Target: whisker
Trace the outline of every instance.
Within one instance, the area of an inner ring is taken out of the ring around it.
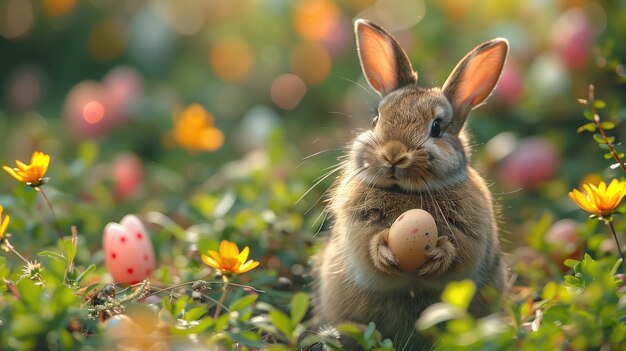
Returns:
[[[310,155],[302,158],[302,162],[300,163],[296,166],[296,169],[303,165],[305,162],[306,161],[313,157],[320,155],[327,152],[334,151],[340,151],[343,149],[339,149],[335,148],[337,149],[328,149],[317,152]]]
[[[296,202],[296,204],[300,202],[304,197],[318,185],[323,181],[342,168],[343,167],[338,167],[324,176],[312,185]]]
[[[353,80],[346,77],[343,77],[339,76],[338,78],[348,82],[352,83],[363,90],[371,99],[374,103],[378,104],[378,103],[380,99],[378,96],[373,93],[367,88],[361,84]]]
[[[344,116],[348,118],[352,118],[353,116],[350,114],[344,112],[336,111],[329,111],[328,114],[334,114]]]
[[[313,238],[314,238],[321,232],[325,222],[329,215],[329,212],[325,210],[323,212],[322,210],[314,222],[312,226],[313,228],[316,225],[322,215],[324,215],[324,216],[320,225],[317,231],[314,233]]]

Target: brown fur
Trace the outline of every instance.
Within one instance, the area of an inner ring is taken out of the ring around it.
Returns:
[[[399,83],[392,91],[378,90],[383,97],[378,109],[378,121],[374,128],[358,135],[350,148],[350,157],[334,184],[327,209],[334,220],[331,235],[323,250],[315,257],[315,313],[320,323],[356,322],[366,324],[372,320],[385,337],[392,339],[398,350],[420,350],[431,347],[416,331],[414,325],[425,308],[439,300],[441,292],[448,282],[470,278],[480,287],[491,286],[497,291],[503,291],[505,277],[490,191],[479,174],[468,165],[469,152],[467,137],[462,129],[467,113],[487,97],[498,79],[506,53],[496,49],[502,60],[483,70],[473,61],[475,57],[492,60],[492,54],[483,52],[494,45],[506,45],[506,41],[499,41],[492,45],[484,44],[468,54],[451,75],[443,89],[421,89],[414,85],[403,86]],[[428,261],[415,272],[403,272],[397,266],[397,259],[385,242],[390,226],[401,213],[414,208],[424,209],[433,216],[438,228],[439,240]],[[381,28],[358,20],[357,31],[360,40],[382,40],[400,48],[388,33],[379,30],[373,37],[359,31],[359,27],[367,26],[368,30]],[[477,294],[469,311],[479,317],[493,311],[494,303]],[[433,136],[431,127],[436,119],[444,130],[441,135]],[[401,65],[399,75],[412,75],[412,68]],[[376,67],[364,67],[365,75],[376,74]],[[468,77],[464,67],[474,67]],[[368,52],[369,57],[376,58],[376,52]],[[469,88],[479,90],[479,94],[472,94]]]

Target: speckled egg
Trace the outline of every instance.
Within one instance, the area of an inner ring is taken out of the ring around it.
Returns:
[[[438,235],[437,226],[431,214],[421,209],[412,209],[405,212],[397,218],[390,228],[388,238],[388,245],[399,261],[398,265],[401,270],[408,271],[414,271],[423,265],[428,259],[427,253],[431,251],[436,247]]]

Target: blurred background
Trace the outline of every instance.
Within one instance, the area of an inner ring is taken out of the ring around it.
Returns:
[[[289,252],[266,254],[305,244],[277,240],[276,233],[299,233],[308,246],[322,223],[323,194],[334,178],[328,177],[297,201],[337,160],[356,129],[369,127],[377,98],[362,76],[356,54],[352,23],[357,18],[366,18],[383,25],[398,38],[419,74],[420,87],[441,86],[456,63],[477,44],[495,37],[506,37],[512,47],[500,84],[488,103],[474,111],[469,123],[475,147],[473,163],[488,180],[501,209],[503,235],[508,252],[518,246],[541,218],[585,218],[566,194],[582,182],[608,180],[616,175],[589,134],[577,134],[576,129],[585,122],[578,99],[587,97],[589,84],[595,84],[597,97],[608,103],[601,116],[607,120],[624,120],[625,67],[626,1],[540,0],[227,0],[125,0],[0,0],[0,164],[12,166],[17,159],[27,162],[35,149],[52,155],[47,188],[62,226],[76,225],[94,249],[98,246],[103,225],[128,213],[140,213],[194,247],[205,236],[216,240],[234,231],[257,242],[252,251],[269,257],[265,267],[287,266],[301,274],[307,255]],[[0,176],[0,202],[11,211],[13,233],[31,233],[14,237],[14,244],[27,246],[33,239],[50,237],[43,232],[50,217],[43,204],[5,174]],[[156,237],[157,252],[167,249],[167,241]],[[28,202],[40,207],[40,212],[25,211]],[[611,132],[618,137],[626,135],[623,126]],[[45,221],[30,221],[38,215]]]

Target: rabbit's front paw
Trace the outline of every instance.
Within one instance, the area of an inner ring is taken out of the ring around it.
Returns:
[[[456,256],[456,249],[445,235],[438,238],[437,245],[433,250],[427,253],[428,259],[426,263],[417,271],[418,275],[426,275],[433,274],[438,275],[443,273],[450,268]]]
[[[387,244],[387,239],[389,230],[387,229],[374,235],[370,243],[370,255],[375,267],[379,270],[389,274],[393,274],[398,272],[398,260]]]

